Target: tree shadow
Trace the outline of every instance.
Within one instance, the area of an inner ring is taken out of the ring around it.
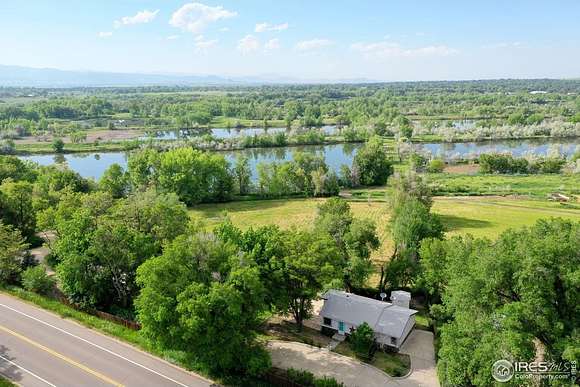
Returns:
[[[10,362],[15,362],[15,358],[8,355],[9,349],[5,346],[0,344],[0,375],[10,380],[15,382],[19,382],[22,378],[22,374],[19,368],[14,364]]]
[[[452,231],[464,228],[484,228],[492,226],[492,222],[484,220],[468,218],[445,214],[438,214],[442,222],[445,227],[446,231]]]

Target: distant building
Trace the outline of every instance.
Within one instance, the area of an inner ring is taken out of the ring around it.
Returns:
[[[404,342],[415,325],[415,315],[417,311],[409,308],[410,295],[408,292],[398,291],[392,292],[391,299],[395,302],[391,303],[377,300],[337,290],[331,290],[323,295],[324,304],[320,312],[323,327],[332,329],[341,335],[346,335],[365,322],[374,330],[376,342],[383,347],[389,347],[398,350]]]

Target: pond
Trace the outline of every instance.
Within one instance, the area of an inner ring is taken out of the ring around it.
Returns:
[[[245,155],[249,158],[253,179],[257,180],[257,166],[259,162],[284,161],[291,160],[294,152],[298,151],[324,155],[326,163],[337,172],[342,164],[351,165],[356,152],[363,144],[352,144],[312,145],[291,147],[269,148],[252,148],[235,151],[220,152],[232,165],[238,156]],[[128,154],[124,152],[114,152],[110,153],[95,153],[22,156],[21,159],[37,162],[41,165],[64,164],[84,177],[98,179],[111,164],[116,163],[126,169]]]
[[[529,154],[533,154],[545,156],[557,151],[563,155],[569,156],[580,150],[580,137],[571,139],[514,140],[489,141],[483,142],[445,143],[429,143],[413,144],[414,148],[420,151],[428,152],[434,156],[448,159],[474,157],[482,153],[509,152],[516,156],[523,156]],[[336,171],[344,164],[351,165],[355,154],[362,144],[351,144],[314,145],[291,147],[269,148],[252,148],[236,151],[218,152],[225,156],[227,160],[233,163],[238,155],[244,154],[248,156],[253,174],[253,178],[256,179],[256,165],[262,161],[278,161],[291,160],[294,152],[299,151],[319,154],[323,154],[328,165]],[[66,164],[84,177],[90,177],[98,179],[111,164],[116,163],[126,168],[127,164],[127,154],[123,152],[115,152],[111,153],[95,153],[79,154],[22,156],[22,159],[30,160],[46,166],[55,163]]]
[[[545,156],[558,154],[566,156],[569,156],[580,150],[580,138],[569,138],[565,139],[541,139],[519,140],[500,140],[476,142],[436,143],[430,143],[414,144],[415,150],[427,152],[436,157],[441,157],[445,159],[474,158],[481,154],[488,153],[510,153],[517,157],[529,155]]]
[[[302,129],[298,130],[279,127],[264,128],[262,127],[235,128],[212,128],[188,129],[168,131],[157,131],[151,132],[146,135],[138,138],[141,140],[146,140],[152,138],[158,140],[169,140],[182,139],[206,135],[210,135],[214,138],[219,139],[229,139],[238,137],[259,135],[281,133],[291,134],[292,133],[304,133],[310,131],[315,131],[329,135],[335,135],[339,130],[336,125],[327,125],[319,128]]]

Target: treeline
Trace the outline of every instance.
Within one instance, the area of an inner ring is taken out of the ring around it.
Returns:
[[[393,255],[381,268],[379,290],[405,287],[426,298],[437,339],[437,370],[441,385],[458,385],[489,386],[495,383],[489,368],[499,359],[514,361],[533,362],[541,355],[548,361],[571,365],[578,360],[578,329],[580,317],[577,300],[580,294],[580,284],[575,278],[579,275],[580,259],[580,223],[561,219],[540,220],[532,227],[505,231],[494,241],[469,235],[446,237],[439,216],[430,212],[432,203],[430,189],[421,176],[409,172],[395,179],[391,201],[391,218],[388,226],[394,245]],[[568,385],[576,376],[571,374],[548,385]]]
[[[516,158],[509,154],[499,154],[484,154],[480,155],[478,160],[479,164],[480,173],[516,174],[539,174],[560,173],[567,161],[564,157],[534,157],[530,158],[518,157]]]
[[[66,121],[86,121],[87,126],[115,126],[115,119],[137,119],[145,128],[160,127],[187,128],[207,125],[216,120],[229,127],[242,126],[244,120],[258,121],[267,126],[270,121],[283,122],[288,127],[294,124],[307,127],[319,126],[326,122],[355,126],[369,126],[381,130],[386,126],[400,127],[399,117],[414,118],[423,120],[447,118],[458,119],[477,119],[489,127],[500,126],[504,124],[525,126],[538,124],[548,117],[558,117],[564,121],[578,122],[580,110],[579,85],[577,80],[509,80],[472,82],[429,82],[353,85],[273,86],[229,88],[166,89],[166,92],[155,92],[159,89],[87,89],[76,91],[51,91],[51,97],[23,104],[0,104],[0,126],[5,130],[19,130],[25,134],[62,128]],[[546,92],[533,94],[532,90]]]

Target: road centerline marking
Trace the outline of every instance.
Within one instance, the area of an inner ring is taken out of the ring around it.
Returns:
[[[78,336],[44,321],[40,319],[18,310],[4,304],[0,303],[0,306],[38,322],[59,331],[60,332],[75,338],[99,349],[110,354],[126,361],[132,364],[150,372],[183,387],[189,387],[189,386],[161,373],[154,370],[134,361],[112,351],[97,344]],[[201,380],[206,380],[198,376],[195,376]]]
[[[23,335],[13,331],[7,328],[0,324],[0,330],[12,335],[54,356],[96,377],[114,386],[123,387],[122,384],[92,369],[86,366],[71,359],[66,356],[47,347]]]
[[[48,385],[52,387],[58,387],[41,377],[24,367],[16,363],[1,355],[0,354],[0,359],[1,359],[7,362],[24,371],[29,374]],[[8,375],[4,374],[5,375],[9,380]]]

